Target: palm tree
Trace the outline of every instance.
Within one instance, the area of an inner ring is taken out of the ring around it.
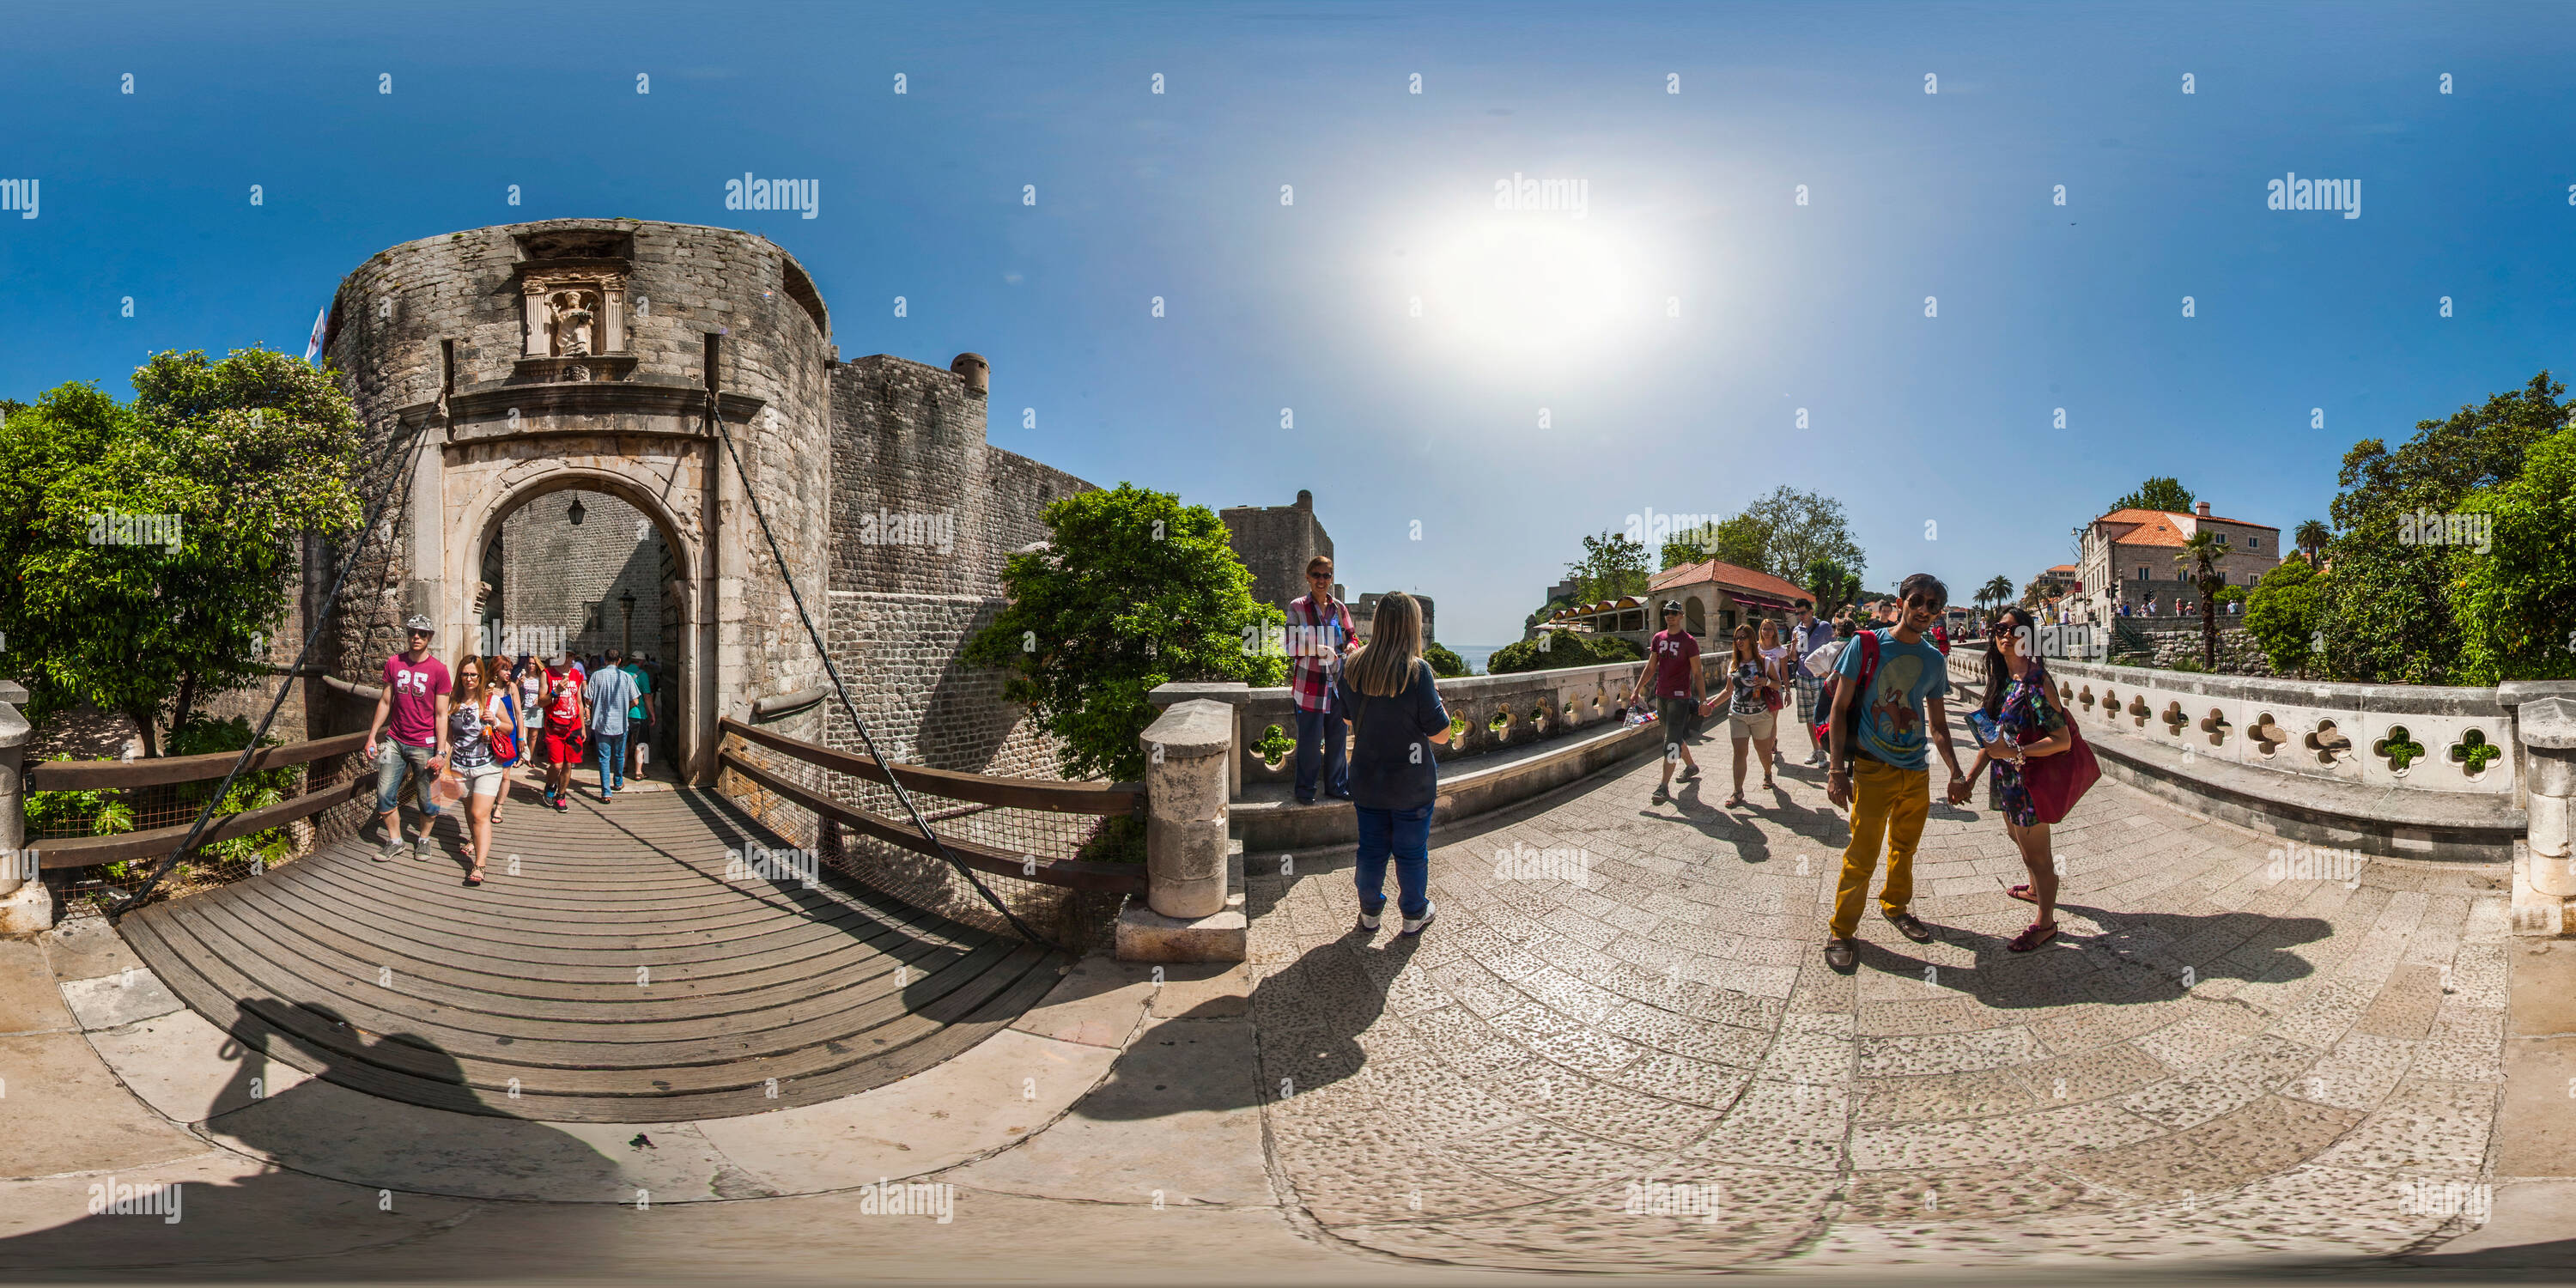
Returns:
[[[2214,672],[2217,631],[2215,620],[2215,594],[2226,586],[2225,576],[2217,570],[2216,562],[2227,550],[2218,533],[2204,529],[2186,538],[2176,560],[2190,569],[2192,582],[2198,590],[2203,621],[2203,667]]]
[[[2323,548],[2332,538],[2331,530],[2322,522],[2311,519],[2300,524],[2294,531],[2294,541],[2297,548],[2306,554],[2312,567],[2319,565]]]
[[[1982,603],[1992,603],[1999,608],[2011,599],[2013,592],[2013,585],[2009,577],[1999,574],[1985,583],[1978,593],[1977,598]]]

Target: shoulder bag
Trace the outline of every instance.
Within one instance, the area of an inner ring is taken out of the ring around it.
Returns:
[[[2052,824],[2062,821],[2100,775],[2099,763],[2075,720],[2058,703],[2053,681],[2044,675],[2041,690],[2044,701],[2062,717],[2071,740],[2066,750],[2053,755],[2026,760],[2022,768],[2022,780],[2040,820]]]

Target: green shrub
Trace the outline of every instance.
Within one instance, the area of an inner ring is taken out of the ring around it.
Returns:
[[[2317,572],[2303,559],[2291,559],[2266,572],[2249,593],[2243,623],[2276,673],[2286,676],[2306,671],[2317,662],[2313,643],[2322,626],[2326,604],[2325,589]]]
[[[199,713],[171,732],[168,745],[172,757],[240,751],[251,744],[253,730],[246,716],[217,721]],[[279,803],[297,782],[300,766],[283,766],[269,769],[245,771],[235,779],[215,812],[217,817]],[[276,828],[199,846],[197,854],[199,861],[279,863],[292,852],[292,841],[285,828]],[[198,810],[222,782],[220,776],[175,786],[173,800]],[[262,747],[279,745],[280,740],[273,736],[261,740]]]
[[[1498,675],[1643,660],[1643,650],[1625,638],[1558,630],[1499,649],[1488,660],[1487,674]]]
[[[1424,656],[1431,664],[1437,678],[1454,678],[1468,676],[1471,672],[1461,657],[1454,651],[1435,643],[1425,645]]]
[[[2533,444],[2518,478],[2470,494],[2456,510],[2484,517],[2490,526],[2488,552],[2469,546],[2439,547],[2449,560],[2449,611],[2461,628],[2462,662],[2454,683],[2485,687],[2509,680],[2576,679],[2576,429],[2568,429]]]

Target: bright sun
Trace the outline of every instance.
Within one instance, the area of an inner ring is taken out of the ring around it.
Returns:
[[[1619,240],[1585,223],[1554,215],[1521,214],[1489,218],[1426,247],[1419,280],[1425,322],[1438,334],[1482,355],[1514,359],[1571,356],[1592,350],[1631,320],[1640,306],[1632,296],[1631,271]]]

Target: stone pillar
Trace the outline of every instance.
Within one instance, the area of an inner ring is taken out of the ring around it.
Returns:
[[[2571,797],[2576,797],[2576,702],[2562,696],[2523,703],[2516,709],[2517,736],[2525,766],[2530,884],[2537,893],[2564,899],[2576,896],[2576,855],[2571,855]]]
[[[523,358],[536,358],[551,356],[551,346],[548,334],[551,312],[541,284],[531,281],[523,284]]]
[[[1121,960],[1163,962],[1242,961],[1247,953],[1248,924],[1238,895],[1230,893],[1228,761],[1234,751],[1234,711],[1227,703],[1193,699],[1170,706],[1140,738],[1148,757],[1147,896],[1141,905],[1131,897],[1116,928],[1117,955]]]
[[[0,935],[28,935],[49,929],[53,919],[52,899],[36,868],[36,855],[25,847],[23,751],[33,731],[16,706],[27,699],[26,691],[14,682],[0,681]]]

